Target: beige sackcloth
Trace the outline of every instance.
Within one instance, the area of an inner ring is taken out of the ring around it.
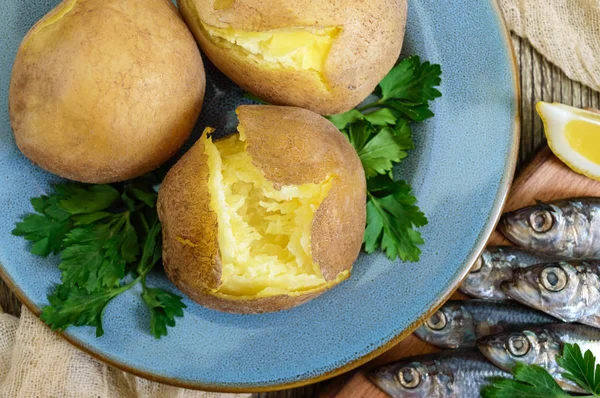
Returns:
[[[23,306],[20,319],[7,314],[0,314],[0,398],[33,398],[37,397],[78,398],[82,397],[97,398],[204,398],[249,397],[251,394],[220,394],[188,390],[169,386],[142,379],[108,366],[73,347],[65,340],[50,331],[39,319]]]
[[[0,397],[97,397],[101,398],[126,397],[178,397],[231,397],[235,395],[198,392],[167,386],[141,379],[108,366],[81,352],[53,333],[24,307],[21,320],[6,314],[0,314]],[[563,70],[568,77],[600,91],[600,0],[498,0],[510,30],[529,41],[544,56]],[[239,398],[249,394],[238,394]]]
[[[510,30],[531,43],[533,47],[551,62],[559,67],[571,79],[582,83],[597,91],[600,91],[600,0],[498,0]]]

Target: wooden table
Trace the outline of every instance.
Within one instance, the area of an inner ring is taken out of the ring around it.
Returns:
[[[600,94],[582,85],[567,78],[558,68],[547,61],[524,40],[513,35],[512,39],[521,73],[521,81],[522,95],[521,106],[522,112],[521,117],[522,133],[517,172],[531,157],[544,141],[544,136],[541,122],[535,111],[534,104],[541,100],[552,102],[554,101],[581,107],[587,107],[600,108]],[[331,382],[325,382],[301,388],[274,393],[256,394],[259,398],[309,398],[316,397],[327,389]],[[0,305],[5,312],[18,316],[20,312],[20,302],[0,279]],[[419,342],[410,338],[390,350],[396,353],[400,352],[410,354],[418,352],[419,348]],[[379,361],[385,361],[385,355]],[[339,379],[337,385],[343,385]],[[346,396],[342,392],[338,397]],[[412,347],[406,348],[409,342]]]

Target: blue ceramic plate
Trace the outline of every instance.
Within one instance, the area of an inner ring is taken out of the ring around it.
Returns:
[[[65,336],[69,341],[102,360],[146,378],[191,388],[234,391],[266,390],[301,385],[330,377],[358,366],[406,336],[450,295],[484,245],[498,218],[513,174],[518,142],[518,92],[514,60],[500,16],[493,1],[464,1],[410,0],[404,55],[419,54],[422,58],[443,65],[443,96],[432,105],[436,117],[415,128],[416,149],[397,172],[410,182],[430,222],[423,232],[426,243],[421,261],[415,264],[388,261],[383,254],[362,255],[356,263],[351,279],[306,305],[279,313],[245,316],[225,314],[206,309],[188,300],[185,316],[165,339],[155,340],[148,332],[149,315],[140,302],[139,292],[129,292],[110,304],[106,312],[103,338],[96,338],[93,328],[70,328]],[[30,27],[60,1],[56,0],[1,0],[0,5],[0,191],[0,258],[2,275],[25,303],[36,313],[47,303],[46,296],[59,280],[58,258],[43,259],[29,254],[26,241],[11,235],[15,222],[31,209],[28,198],[46,193],[58,179],[32,165],[16,148],[9,123],[7,100],[12,64],[20,42]],[[195,137],[207,125],[230,131],[236,123],[232,110],[243,101],[242,92],[208,64],[208,94]],[[151,283],[175,290],[162,274],[156,273]]]

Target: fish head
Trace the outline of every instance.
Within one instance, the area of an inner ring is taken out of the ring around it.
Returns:
[[[479,340],[477,344],[479,349],[488,360],[501,369],[510,372],[518,362],[524,363],[528,365],[536,365],[544,367],[548,369],[553,369],[557,366],[556,359],[561,351],[561,345],[546,328],[540,327],[528,329],[515,333],[503,333],[485,337]]]
[[[540,264],[525,268],[513,270],[513,278],[509,281],[503,283],[502,287],[508,296],[528,306],[545,312],[567,322],[577,321],[596,312],[595,304],[599,298],[600,280],[597,274],[584,263],[559,262],[559,263]]]
[[[474,346],[476,341],[476,331],[473,319],[471,315],[461,304],[447,303],[433,315],[420,327],[414,332],[419,338],[434,345],[446,348],[456,348],[470,346]]]
[[[451,396],[453,385],[453,377],[444,371],[433,361],[401,361],[376,369],[368,374],[370,380],[386,393],[392,397],[413,398],[429,398]]]
[[[471,296],[489,299],[504,300],[506,297],[500,286],[501,282],[511,279],[512,275],[512,268],[511,264],[499,248],[493,249],[486,249],[476,261],[461,285],[460,290]]]
[[[569,236],[568,226],[563,215],[563,211],[560,207],[550,204],[540,204],[504,214],[498,226],[501,232],[514,243],[521,247],[535,251],[545,253],[562,253],[568,250],[568,245],[572,245],[572,239],[563,239]]]

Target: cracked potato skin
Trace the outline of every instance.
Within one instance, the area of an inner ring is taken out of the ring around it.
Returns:
[[[177,0],[183,16],[204,52],[219,69],[241,87],[272,104],[302,107],[324,115],[343,113],[355,107],[371,94],[377,85],[396,63],[402,47],[407,17],[407,0],[372,0],[368,1],[342,0],[245,0],[226,1],[212,0]],[[324,28],[338,26],[343,29],[335,40],[325,64],[324,75],[331,91],[324,91],[308,71],[279,70],[264,68],[244,56],[216,45],[199,26],[198,15],[206,24],[220,28],[230,27],[246,31],[261,31],[287,28],[296,26]]]
[[[330,175],[336,175],[331,189],[315,215],[311,230],[313,259],[320,265],[326,281],[334,281],[342,271],[350,270],[361,248],[366,218],[366,184],[362,165],[356,153],[345,137],[328,120],[308,110],[291,107],[253,105],[239,107],[237,111],[240,124],[246,136],[247,148],[254,165],[263,171],[266,177],[276,185],[296,185],[308,183],[320,183]],[[211,290],[218,288],[221,274],[218,241],[217,215],[211,210],[208,183],[209,172],[203,143],[199,140],[169,172],[159,191],[158,210],[163,227],[163,262],[168,276],[175,285],[196,302],[213,309],[236,313],[259,313],[277,311],[293,307],[322,294],[324,290],[296,296],[283,295],[247,300],[231,299],[211,294]]]
[[[168,0],[65,0],[35,25],[22,42],[14,64],[9,95],[10,120],[18,147],[32,162],[51,172],[73,180],[90,183],[106,183],[130,179],[155,169],[173,155],[188,138],[201,109],[205,88],[205,75],[201,57],[194,39],[172,3]]]

